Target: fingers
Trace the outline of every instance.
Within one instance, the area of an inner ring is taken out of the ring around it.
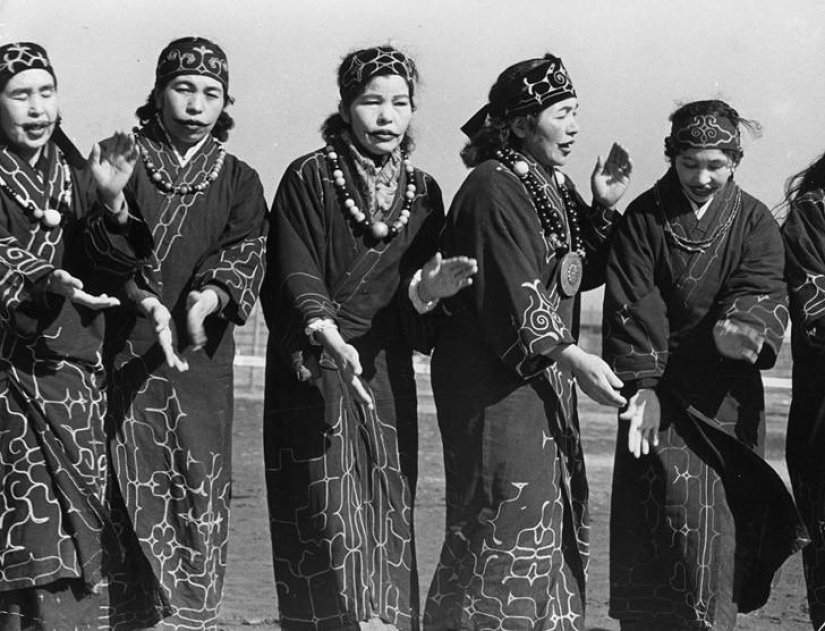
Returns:
[[[649,455],[651,448],[651,441],[654,445],[658,445],[658,436],[656,430],[642,427],[641,415],[638,415],[631,423],[628,435],[628,449],[634,457],[639,458],[643,455]]]
[[[441,264],[440,273],[445,276],[447,280],[459,283],[477,273],[478,269],[477,260],[466,257],[457,257],[445,260]]]
[[[137,152],[136,141],[133,133],[124,131],[116,131],[111,138],[111,154],[122,156],[125,160],[131,160],[137,158]]]
[[[616,389],[620,389],[625,385],[622,381],[613,371],[608,368],[607,372],[605,376],[608,383],[612,388]]]
[[[82,290],[84,285],[81,281],[62,269],[56,269],[49,274],[47,281],[47,287],[50,292],[73,299],[73,294],[77,291]]]
[[[202,291],[191,291],[187,296],[187,328],[194,350],[199,350],[205,345],[207,338],[204,326],[204,321],[207,316],[212,313],[219,304],[219,300],[215,292],[207,288]]]
[[[354,348],[350,347],[353,351],[353,353],[349,354],[346,359],[347,365],[346,369],[354,374],[354,375],[359,376],[362,374],[362,367],[360,363],[360,359],[357,352]]]
[[[434,256],[429,259],[424,266],[423,272],[430,275],[437,274],[440,270],[442,266],[442,255],[440,252],[436,252]]]
[[[184,372],[188,370],[189,366],[187,361],[181,358],[174,350],[172,333],[167,321],[167,323],[156,330],[158,342],[163,352],[165,361],[167,366],[180,372]]]
[[[205,345],[207,338],[203,322],[205,317],[202,311],[196,305],[187,312],[187,330],[194,350],[199,350]]]
[[[357,400],[371,410],[374,409],[374,403],[367,390],[359,378],[353,375],[348,384],[351,390],[355,395]]]
[[[96,311],[117,306],[121,303],[117,298],[111,297],[105,294],[99,295],[90,294],[80,289],[74,289],[65,295],[75,304],[81,305]]]
[[[101,159],[101,155],[102,151],[99,143],[94,143],[88,159],[87,161],[89,165],[95,165],[99,163]]]
[[[632,163],[629,154],[623,146],[615,142],[612,146],[605,164],[605,170],[618,174],[623,177],[629,177],[632,171]]]
[[[639,415],[631,421],[628,434],[628,451],[637,458],[640,456],[641,450],[641,419]]]
[[[727,319],[716,322],[713,328],[713,336],[716,347],[720,354],[733,360],[742,360],[752,363],[756,362],[764,344],[764,336],[761,331],[745,323],[739,323]]]

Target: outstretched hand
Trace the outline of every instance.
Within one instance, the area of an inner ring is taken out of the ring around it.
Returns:
[[[649,453],[651,445],[654,447],[658,445],[658,433],[660,425],[661,413],[660,402],[654,389],[641,389],[630,398],[626,409],[619,414],[619,420],[630,421],[628,440],[628,449],[636,458]]]
[[[167,366],[182,372],[186,371],[189,367],[188,362],[175,353],[172,333],[170,325],[171,321],[171,315],[169,311],[156,296],[151,296],[140,301],[139,306],[142,311],[152,322],[156,337],[163,352]]]
[[[764,332],[744,323],[739,323],[729,319],[725,319],[716,323],[713,329],[713,338],[717,349],[721,355],[730,359],[746,361],[751,364],[755,364],[764,344],[765,338]]]
[[[187,330],[194,350],[199,350],[205,345],[207,338],[204,325],[204,321],[206,317],[217,310],[220,305],[220,301],[216,292],[208,288],[198,291],[190,291],[187,297]]]
[[[620,393],[623,383],[604,360],[596,355],[588,353],[575,344],[567,344],[559,347],[552,355],[561,368],[572,372],[580,389],[592,399],[600,404],[615,407],[621,407],[627,402]]]
[[[123,205],[123,191],[133,172],[138,158],[137,144],[134,134],[120,131],[107,139],[94,145],[88,160],[88,164],[94,179],[100,199],[108,208],[118,214]]]
[[[119,300],[106,294],[94,295],[83,290],[84,282],[62,269],[56,269],[47,277],[47,291],[65,297],[74,303],[95,310],[100,310],[120,305]]]
[[[591,186],[594,202],[610,208],[614,207],[625,193],[629,183],[633,167],[628,153],[619,143],[614,143],[605,162],[599,155],[591,177]]]
[[[362,368],[360,362],[360,357],[356,348],[345,341],[336,327],[329,327],[316,333],[316,339],[320,341],[325,351],[334,361],[344,383],[356,400],[369,409],[374,409],[374,403],[367,389],[361,381]]]
[[[418,288],[419,296],[423,302],[429,302],[437,298],[445,298],[453,295],[465,287],[471,285],[473,281],[472,276],[478,272],[478,265],[475,259],[464,256],[460,256],[444,259],[439,251],[422,268],[422,277]]]

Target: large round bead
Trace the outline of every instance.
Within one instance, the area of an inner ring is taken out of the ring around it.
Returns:
[[[371,225],[370,230],[373,237],[380,240],[385,238],[389,233],[389,228],[385,222],[381,221],[376,221]]]
[[[517,176],[522,177],[526,176],[529,171],[529,166],[525,161],[521,160],[517,160],[513,165],[513,170]]]
[[[43,225],[49,228],[53,228],[60,224],[61,218],[60,212],[54,209],[46,209],[43,214],[42,221]]]

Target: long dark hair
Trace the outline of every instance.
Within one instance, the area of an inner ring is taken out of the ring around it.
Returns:
[[[785,201],[789,204],[793,203],[803,195],[814,190],[821,189],[825,189],[825,153],[809,166],[790,177],[787,181],[785,187]]]
[[[755,138],[761,136],[761,126],[757,121],[741,117],[737,110],[724,101],[715,99],[690,102],[682,105],[670,115],[669,119],[674,127],[680,127],[693,117],[707,115],[712,115],[726,118],[732,122],[735,127],[743,127]],[[673,136],[668,136],[665,140],[665,157],[670,162],[687,147],[674,141]],[[723,148],[724,153],[730,158],[734,166],[738,165],[744,154],[741,148],[737,151]]]
[[[393,74],[389,68],[384,71],[363,77],[361,81],[348,84],[345,89],[343,76],[345,68],[349,67],[354,58],[363,53],[365,49],[350,51],[343,59],[336,72],[339,91],[341,97],[337,111],[331,114],[325,119],[320,128],[321,135],[326,143],[330,143],[343,132],[352,128],[344,119],[340,112],[348,110],[352,104],[364,91],[369,82],[375,77]],[[420,76],[416,66],[412,61],[413,73],[411,80],[407,80],[412,110],[416,110],[415,94],[416,84],[420,82]],[[409,153],[413,151],[415,146],[412,129],[409,125],[400,144],[402,151]],[[377,50],[398,50],[390,45],[376,47]]]
[[[489,114],[487,123],[477,132],[470,139],[461,150],[460,155],[461,159],[468,168],[472,168],[495,156],[496,152],[506,147],[516,149],[520,148],[520,140],[512,133],[511,124],[519,117],[526,116],[530,125],[535,126],[537,118],[536,114],[500,115]],[[516,80],[544,62],[544,59],[531,59],[510,66],[501,73],[491,88],[489,93],[488,102],[497,102],[499,92],[512,84]]]
[[[224,143],[228,138],[228,133],[235,125],[234,120],[225,108],[234,103],[234,98],[227,95],[224,100],[224,109],[221,113],[216,123],[211,131],[212,136]],[[156,106],[155,91],[153,90],[149,95],[145,104],[137,108],[135,113],[140,122],[140,126],[145,126],[155,118],[160,113],[160,109]]]

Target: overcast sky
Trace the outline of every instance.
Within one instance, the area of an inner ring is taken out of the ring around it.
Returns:
[[[485,102],[490,85],[507,65],[549,51],[563,58],[579,95],[581,132],[567,170],[584,192],[595,159],[616,139],[628,147],[636,168],[627,201],[649,187],[666,169],[662,151],[669,113],[682,101],[718,97],[729,101],[742,115],[762,122],[764,137],[746,145],[746,155],[735,176],[744,188],[771,206],[780,201],[784,180],[825,151],[825,4],[824,0],[751,1],[585,0],[416,0],[400,1],[289,0],[0,0],[0,41],[33,40],[47,47],[58,75],[65,129],[85,153],[94,140],[134,124],[133,112],[151,90],[156,57],[169,40],[186,35],[201,35],[217,41],[228,53],[236,124],[227,147],[258,170],[270,201],[284,169],[292,159],[321,145],[317,127],[338,102],[334,74],[342,56],[352,49],[389,42],[414,55],[424,79],[414,120],[418,146],[412,161],[439,179],[448,203],[466,173],[457,155],[465,139],[458,128]]]

